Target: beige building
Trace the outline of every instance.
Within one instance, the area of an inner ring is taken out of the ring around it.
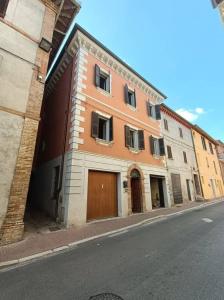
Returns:
[[[223,197],[224,195],[224,190],[220,167],[216,149],[217,142],[202,129],[196,125],[192,127],[192,133],[194,144],[197,162],[198,164],[199,172],[201,179],[201,184],[204,198],[207,200],[210,200],[214,198]]]
[[[221,17],[223,22],[224,22],[224,1],[222,0],[212,0],[212,3],[214,8],[218,7],[220,14]]]
[[[79,10],[80,7],[75,0],[63,0],[59,1],[41,0],[1,0],[0,3],[0,175],[0,244],[4,244],[22,239],[24,225],[23,220],[34,150],[42,100],[45,79],[51,46],[53,46],[51,59],[55,54],[64,36],[70,25],[73,18]]]
[[[218,140],[217,143],[218,143],[217,147],[217,151],[220,167],[223,181],[224,184],[224,143],[222,141]]]

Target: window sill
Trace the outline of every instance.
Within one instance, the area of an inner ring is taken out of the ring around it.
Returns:
[[[95,139],[96,143],[97,143],[101,145],[108,146],[110,146],[114,144],[114,141],[108,141],[97,138]]]
[[[161,159],[162,157],[162,156],[155,154],[152,156],[156,159]]]
[[[126,103],[127,107],[133,111],[137,111],[137,108],[127,103],[127,105]]]
[[[135,148],[129,147],[129,149],[128,147],[129,151],[135,154],[137,154],[141,152],[141,150]]]
[[[97,87],[97,90],[103,94],[104,95],[108,97],[112,97],[111,92],[107,92],[107,91],[99,87]]]

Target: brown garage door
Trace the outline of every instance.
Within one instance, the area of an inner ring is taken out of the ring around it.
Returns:
[[[171,174],[172,185],[173,195],[174,203],[177,204],[182,203],[183,201],[182,195],[181,182],[180,175],[178,174]]]
[[[87,220],[97,219],[109,217],[117,216],[117,175],[114,173],[95,171],[89,171],[88,188],[88,195],[87,216]]]

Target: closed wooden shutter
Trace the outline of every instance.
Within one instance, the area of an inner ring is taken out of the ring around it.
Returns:
[[[125,99],[125,103],[129,103],[128,90],[128,85],[126,84],[124,89]]]
[[[159,142],[160,156],[164,156],[165,155],[165,151],[164,140],[165,139],[161,138],[160,137]]]
[[[140,150],[144,150],[145,149],[144,136],[144,131],[143,130],[139,130],[138,133],[138,140],[139,148]]]
[[[7,8],[9,0],[0,0],[0,17],[3,17],[4,18]]]
[[[152,155],[155,154],[154,142],[155,138],[152,136],[150,136],[149,139],[151,153]]]
[[[109,121],[109,127],[110,125],[109,130],[109,140],[112,141],[113,141],[113,117],[111,117]]]
[[[95,68],[95,84],[98,88],[100,85],[100,68],[96,63]]]
[[[183,151],[184,162],[187,163],[187,158],[186,153],[187,152]]]
[[[99,132],[99,117],[97,113],[96,112],[92,112],[92,116],[91,129],[91,136],[95,138],[98,138]]]
[[[151,116],[151,111],[150,107],[151,105],[149,101],[146,101],[146,108],[148,116]]]
[[[134,89],[134,95],[133,93],[134,99],[134,107],[136,107],[136,91]]]
[[[171,146],[167,146],[167,154],[169,159],[170,159],[174,158],[172,157],[172,153]]]
[[[158,120],[162,119],[161,118],[160,105],[155,105],[155,108],[156,118]]]
[[[125,146],[128,147],[130,146],[130,129],[126,124],[124,128],[125,128]]]

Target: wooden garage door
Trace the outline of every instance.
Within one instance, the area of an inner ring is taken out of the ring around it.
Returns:
[[[117,216],[117,175],[114,173],[94,171],[89,171],[88,188],[88,195],[87,216],[87,220],[97,219]]]
[[[172,185],[173,195],[174,203],[177,204],[182,203],[183,201],[182,193],[181,184],[180,174],[171,174]]]

